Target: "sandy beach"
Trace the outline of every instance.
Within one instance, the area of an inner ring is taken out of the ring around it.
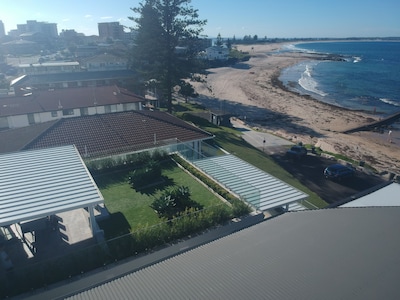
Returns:
[[[263,115],[255,117],[247,115],[245,121],[251,126],[267,131],[295,142],[302,142],[306,144],[312,144],[326,151],[343,154],[357,161],[364,161],[372,166],[379,172],[386,172],[400,174],[400,128],[393,127],[389,137],[389,129],[385,129],[383,133],[370,132],[366,131],[346,134],[340,132],[362,125],[369,124],[374,121],[379,120],[380,116],[373,113],[354,111],[348,110],[323,103],[308,96],[303,96],[286,90],[277,79],[282,69],[289,66],[311,58],[309,54],[295,53],[271,53],[271,51],[278,50],[283,44],[267,44],[265,45],[254,45],[238,46],[238,50],[251,53],[251,60],[230,67],[212,68],[207,76],[206,83],[194,83],[196,90],[199,94],[199,99],[218,100],[262,108]]]

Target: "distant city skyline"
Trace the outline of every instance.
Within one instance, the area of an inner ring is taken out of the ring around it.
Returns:
[[[199,17],[208,21],[202,34],[215,38],[219,33],[223,37],[232,37],[241,38],[246,35],[256,35],[260,38],[312,38],[381,37],[400,36],[400,19],[398,15],[400,4],[399,0],[355,0],[345,1],[307,0],[301,1],[293,0],[281,1],[263,0],[249,0],[240,4],[225,0],[212,1],[208,0],[192,0],[190,5],[198,9]],[[118,22],[127,28],[134,27],[135,23],[127,18],[135,14],[130,8],[139,6],[140,0],[121,0],[115,3],[103,0],[93,1],[94,0],[82,1],[75,0],[59,2],[20,0],[0,4],[0,18],[4,25],[6,34],[17,28],[17,24],[24,24],[29,20],[36,20],[42,22],[56,23],[59,33],[63,30],[73,29],[78,32],[87,35],[98,35],[98,23],[109,22]]]

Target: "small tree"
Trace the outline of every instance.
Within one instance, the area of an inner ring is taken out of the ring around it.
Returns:
[[[216,42],[215,41],[216,46],[222,46],[223,44],[223,40],[220,34],[220,32],[217,37]]]
[[[185,102],[187,102],[189,97],[197,97],[197,95],[195,92],[195,91],[194,87],[190,84],[184,81],[183,80],[180,86],[179,94],[183,96],[185,98]]]

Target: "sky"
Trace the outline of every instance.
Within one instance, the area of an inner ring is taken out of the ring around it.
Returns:
[[[209,37],[215,37],[219,34],[225,38],[241,38],[246,35],[271,38],[335,38],[358,37],[400,37],[400,0],[394,0],[258,0],[234,1],[230,0],[192,0],[190,5],[198,11],[199,19],[207,20],[207,24],[204,28],[203,34]],[[127,17],[135,15],[130,8],[139,6],[140,0],[118,0],[114,1],[104,0],[22,0],[14,1],[0,0],[0,18],[5,26],[6,34],[11,30],[17,28],[16,24],[25,24],[27,20],[35,20],[41,22],[57,23],[58,33],[65,29],[73,29],[86,35],[98,35],[98,23],[105,22],[118,22],[122,25],[132,27],[136,24]]]

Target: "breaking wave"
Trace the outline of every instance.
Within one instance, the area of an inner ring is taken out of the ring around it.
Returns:
[[[319,95],[323,97],[329,94],[323,92],[318,89],[318,84],[312,76],[312,68],[310,65],[306,65],[306,69],[305,70],[302,74],[298,81],[298,83],[303,89]]]
[[[400,103],[386,98],[380,98],[379,100],[384,103],[391,105],[400,107]]]

